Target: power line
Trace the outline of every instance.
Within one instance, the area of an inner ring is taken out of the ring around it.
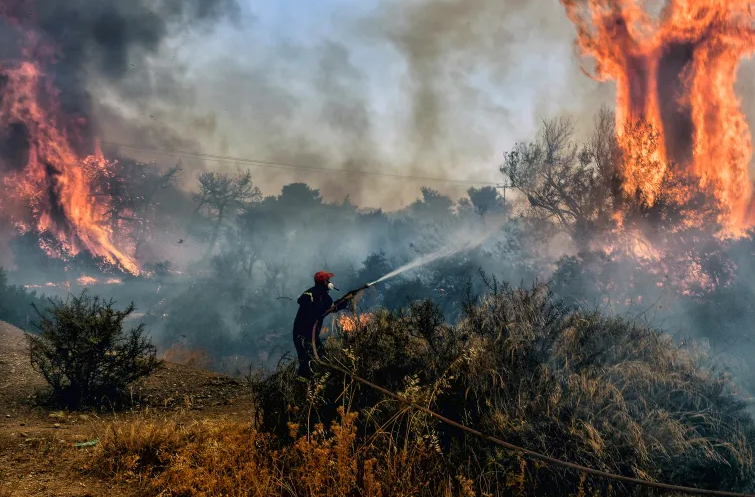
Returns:
[[[425,181],[464,185],[500,186],[498,182],[473,181],[449,178],[428,177],[387,173],[372,171],[337,169],[306,165],[228,156],[198,153],[185,151],[155,149],[108,141],[102,141],[101,143],[137,151],[153,153],[159,155],[174,157],[191,157],[219,163],[242,164],[254,167],[278,169],[294,169],[335,174],[344,174],[382,177],[391,179]]]

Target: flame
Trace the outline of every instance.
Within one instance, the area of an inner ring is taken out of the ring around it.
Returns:
[[[734,89],[740,60],[755,50],[755,12],[749,0],[668,0],[657,17],[649,11],[647,0],[560,0],[578,31],[578,46],[583,56],[594,58],[595,66],[590,76],[599,81],[615,80],[617,88],[617,127],[620,131],[627,122],[644,120],[660,133],[655,143],[625,143],[623,148],[647,155],[643,160],[627,160],[623,166],[625,192],[631,195],[641,192],[644,201],[653,206],[670,164],[675,164],[698,179],[700,186],[713,184],[716,197],[724,209],[725,215],[719,220],[730,233],[741,231],[753,222],[751,209],[752,187],[748,167],[752,152],[750,132]]]
[[[77,283],[81,286],[87,286],[94,285],[98,283],[97,279],[89,276],[83,275],[77,279]]]
[[[107,193],[98,191],[97,182],[112,176],[112,163],[105,159],[98,147],[90,156],[82,157],[75,152],[69,140],[69,134],[58,118],[62,115],[57,97],[59,92],[44,73],[41,65],[31,54],[49,55],[49,50],[36,42],[33,35],[25,33],[23,37],[27,45],[23,51],[23,60],[0,60],[0,80],[2,84],[2,97],[0,101],[0,127],[5,130],[22,129],[29,147],[15,146],[24,151],[18,164],[12,164],[6,159],[0,159],[0,165],[13,171],[4,178],[4,185],[17,204],[24,205],[27,213],[13,218],[19,232],[34,230],[40,234],[40,246],[51,256],[63,258],[74,256],[84,250],[108,264],[133,274],[140,274],[139,266],[132,256],[116,242],[112,227],[105,221],[111,207]]]
[[[80,286],[107,285],[118,285],[123,283],[123,280],[118,278],[109,278],[102,280],[87,275],[83,275],[76,279],[76,283]],[[29,289],[51,287],[71,289],[71,281],[65,281],[60,283],[48,282],[45,285],[29,284],[24,285],[24,287]]]
[[[341,329],[345,332],[352,332],[359,328],[365,327],[370,321],[372,316],[368,313],[357,316],[351,316],[343,314],[339,317],[338,322]]]

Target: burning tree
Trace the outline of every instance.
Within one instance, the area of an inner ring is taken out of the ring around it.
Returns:
[[[134,249],[134,257],[138,259],[140,247],[149,237],[154,223],[156,204],[155,198],[161,190],[175,186],[183,169],[181,162],[163,171],[155,163],[145,164],[130,160],[121,160],[113,163],[111,178],[97,183],[100,198],[104,196],[109,207],[106,214],[113,233],[129,233]]]
[[[619,184],[618,167],[620,154],[616,141],[612,114],[604,108],[597,116],[594,134],[589,143],[581,146],[576,143],[574,136],[575,130],[573,122],[567,119],[558,119],[544,122],[539,137],[534,143],[518,143],[513,150],[507,153],[501,170],[509,179],[512,186],[522,192],[528,200],[533,215],[544,220],[553,220],[568,234],[579,248],[586,249],[595,231],[613,228],[617,194]]]
[[[138,265],[133,256],[116,237],[107,221],[110,201],[98,194],[94,185],[99,178],[112,176],[111,163],[104,158],[98,148],[92,155],[81,157],[70,143],[67,129],[58,122],[59,108],[50,85],[37,62],[26,60],[21,62],[5,62],[0,65],[3,97],[0,101],[0,126],[17,130],[13,155],[5,155],[2,159],[6,191],[14,201],[14,210],[9,213],[18,229],[23,232],[33,230],[48,236],[41,238],[49,254],[60,256],[74,256],[84,249],[109,264],[132,273],[139,273]]]
[[[80,97],[76,89],[65,95],[56,84],[57,68],[64,74],[67,69],[59,63],[64,54],[50,39],[42,35],[30,2],[1,1],[0,6],[0,21],[6,41],[0,68],[0,184],[3,189],[0,216],[22,234],[30,233],[38,237],[40,245],[48,255],[68,260],[80,254],[89,254],[102,265],[132,274],[140,274],[137,252],[146,235],[149,213],[155,193],[174,179],[180,170],[178,166],[162,173],[131,161],[118,162],[106,159],[92,133],[86,105],[70,105]],[[73,114],[73,106],[80,114]]]
[[[712,184],[715,197],[724,207],[719,220],[730,233],[752,224],[752,184],[747,170],[752,153],[750,133],[734,88],[739,60],[755,50],[755,29],[751,2],[744,0],[699,0],[695,1],[671,0],[666,3],[659,16],[652,16],[645,2],[633,0],[560,0],[576,27],[579,36],[577,44],[583,55],[591,57],[595,63],[593,77],[599,81],[614,80],[617,86],[617,125],[644,119],[658,132],[658,139],[652,152],[653,162],[651,169],[628,160],[623,163],[624,191],[631,196],[636,189],[644,191],[650,205],[654,204],[654,194],[663,190],[667,169],[674,163],[684,172],[696,178],[696,184],[702,188]]]

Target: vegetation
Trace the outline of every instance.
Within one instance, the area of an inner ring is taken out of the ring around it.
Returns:
[[[455,326],[446,325],[438,308],[430,302],[416,303],[399,312],[380,311],[358,329],[328,341],[328,355],[344,367],[441,414],[518,445],[565,460],[624,475],[704,488],[752,491],[755,478],[755,426],[728,378],[701,367],[699,352],[674,345],[669,338],[656,331],[618,319],[571,310],[556,302],[543,285],[528,289],[502,286],[487,296],[466,301],[464,318]],[[169,420],[141,419],[111,423],[97,434],[100,442],[87,457],[87,469],[139,483],[141,495],[303,495],[407,495],[626,495],[635,488],[528,460],[479,440],[394,402],[333,371],[321,370],[311,385],[297,381],[290,363],[267,377],[249,378],[257,397],[257,423],[217,419],[180,424]]]
[[[86,454],[86,468],[106,476],[140,483],[137,495],[187,496],[191,495],[276,497],[282,495],[317,496],[337,496],[360,495],[373,497],[399,495],[475,495],[469,492],[462,494],[451,493],[456,483],[453,478],[435,481],[424,474],[425,469],[440,457],[432,450],[404,452],[399,446],[386,453],[378,452],[375,447],[363,447],[357,436],[357,415],[340,410],[340,418],[327,430],[319,424],[306,433],[298,426],[291,426],[291,434],[295,442],[283,448],[276,447],[271,437],[256,430],[251,424],[224,420],[194,422],[186,426],[169,420],[138,420],[113,423],[100,434],[100,442],[92,455]],[[460,482],[467,488],[471,488],[471,482],[459,477]]]
[[[348,200],[331,204],[304,182],[285,185],[279,195],[263,197],[248,174],[200,174],[193,198],[173,187],[180,166],[124,189],[150,193],[138,206],[128,194],[116,206],[113,224],[135,223],[133,240],[143,254],[153,254],[153,236],[165,227],[176,259],[192,244],[199,261],[176,272],[167,261],[146,265],[149,278],[135,277],[121,291],[139,292],[148,310],[145,319],[170,358],[210,368],[237,372],[244,361],[272,366],[290,351],[295,299],[318,269],[332,270],[342,291],[373,281],[401,265],[482,232],[494,232],[480,246],[402,274],[367,290],[350,311],[372,313],[352,331],[344,331],[335,320],[326,323],[328,357],[344,368],[460,422],[538,452],[618,474],[704,488],[749,491],[755,486],[755,425],[737,388],[755,391],[755,374],[747,364],[754,347],[747,333],[755,316],[755,289],[750,282],[755,266],[755,232],[735,239],[716,237],[721,207],[671,163],[657,193],[628,188],[643,182],[622,175],[621,162],[652,168],[658,136],[645,122],[630,123],[617,141],[613,115],[603,110],[587,143],[578,143],[569,120],[548,121],[534,142],[515,145],[500,169],[524,201],[518,212],[492,188],[471,189],[458,201],[429,188],[421,188],[421,198],[395,213],[360,209]],[[210,419],[189,425],[145,420],[116,422],[100,434],[89,469],[139,483],[143,495],[626,495],[630,490],[624,486],[523,459],[395,403],[336,372],[322,368],[311,385],[296,379],[295,367],[284,359],[270,374],[249,378],[256,402],[255,423]],[[39,337],[29,335],[34,366],[48,379],[57,398],[72,406],[113,400],[159,364],[141,325],[127,332],[122,327],[134,306],[115,311],[113,302],[81,294],[40,313]],[[39,298],[9,284],[0,273],[0,317],[19,325],[25,316],[17,310]],[[549,285],[511,287],[498,281],[534,282],[547,278]]]
[[[4,321],[24,330],[28,330],[32,329],[31,320],[35,314],[31,305],[40,303],[43,299],[37,295],[36,292],[30,292],[21,286],[9,284],[6,271],[0,266],[0,321]]]
[[[117,403],[135,381],[148,375],[161,365],[156,358],[156,350],[146,337],[143,323],[126,331],[123,322],[134,310],[133,303],[123,310],[115,310],[113,300],[105,301],[96,296],[91,296],[84,291],[79,296],[71,296],[64,302],[50,300],[50,307],[41,310],[35,306],[38,315],[37,334],[27,334],[32,365],[45,379],[51,387],[54,400],[72,408]]]

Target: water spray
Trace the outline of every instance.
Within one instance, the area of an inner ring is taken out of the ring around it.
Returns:
[[[467,240],[461,244],[443,247],[435,252],[421,257],[387,274],[376,280],[351,291],[336,301],[331,308],[327,310],[323,318],[334,311],[345,302],[351,301],[363,291],[377,284],[385,281],[407,271],[420,267],[439,259],[449,257],[481,245],[489,236],[497,230],[498,226],[494,229],[490,230],[477,237]]]

